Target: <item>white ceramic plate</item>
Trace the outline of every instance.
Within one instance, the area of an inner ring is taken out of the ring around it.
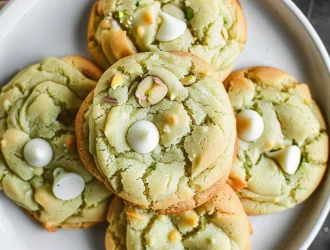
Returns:
[[[302,82],[308,82],[312,90],[313,95],[320,105],[329,125],[330,95],[330,63],[329,57],[320,39],[305,17],[290,0],[277,1],[271,0],[240,0],[246,15],[248,26],[248,42],[245,50],[239,58],[236,69],[261,65],[267,65],[277,67],[289,72]],[[0,13],[0,84],[4,85],[18,70],[29,64],[37,62],[48,56],[55,56],[59,57],[71,54],[80,54],[88,57],[87,50],[86,31],[88,16],[94,1],[88,0],[71,1],[65,0],[12,0]],[[328,170],[324,180],[314,195],[305,202],[295,208],[278,214],[255,217],[251,217],[254,233],[252,240],[252,250],[286,249],[290,250],[307,249],[319,230],[330,208],[329,192],[330,188],[330,174]],[[22,211],[0,193],[0,250],[104,250],[104,236],[106,225],[100,225],[90,230],[59,230],[55,233],[48,233],[35,223],[29,220]]]

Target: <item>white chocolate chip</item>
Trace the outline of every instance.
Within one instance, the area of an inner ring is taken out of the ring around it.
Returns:
[[[85,187],[85,183],[83,178],[79,175],[75,173],[69,173],[64,170],[65,169],[60,168],[56,168],[53,173],[54,179],[53,188],[53,192],[56,197],[62,200],[68,200],[76,198],[76,197],[82,193]]]
[[[154,150],[157,146],[159,142],[159,132],[156,126],[151,122],[146,120],[142,120],[134,123],[129,129],[127,135],[127,139],[128,143],[133,150],[140,153],[148,153]]]
[[[262,135],[264,128],[264,123],[262,117],[256,111],[252,110],[245,110],[236,115],[237,123],[237,131],[239,139],[243,140],[244,141],[251,142],[256,140]]]
[[[24,157],[27,162],[32,166],[37,167],[43,167],[49,164],[51,161],[53,157],[53,150],[51,146],[46,140],[40,138],[36,138],[31,140],[25,145],[24,150]]]
[[[176,18],[181,20],[185,20],[185,15],[182,9],[179,8],[173,4],[167,4],[163,6],[162,11]]]
[[[287,174],[292,175],[296,172],[299,166],[301,158],[301,151],[299,147],[295,145],[293,145],[288,147],[274,152],[270,152],[266,154],[269,157],[276,161]]]
[[[160,12],[160,16],[162,17],[162,22],[160,26],[156,35],[156,39],[161,42],[170,41],[175,39],[179,37],[184,33],[187,28],[187,24],[183,21],[163,12]]]

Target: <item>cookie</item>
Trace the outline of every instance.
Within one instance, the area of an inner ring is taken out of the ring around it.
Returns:
[[[106,179],[105,185],[122,198],[136,205],[146,208],[150,208],[165,213],[174,213],[193,208],[209,199],[215,183],[220,182],[219,186],[227,180],[235,153],[236,131],[234,114],[227,95],[215,71],[200,59],[184,52],[168,53],[164,51],[154,53],[140,53],[121,60],[115,64],[105,72],[96,87],[92,106],[89,108],[88,117],[89,150],[93,157],[96,165],[90,171],[101,180]],[[87,142],[84,147],[78,144],[79,152],[82,147],[87,148]]]
[[[77,114],[76,119],[76,123],[75,128],[78,151],[80,157],[85,166],[95,177],[106,185],[108,189],[112,189],[110,184],[98,169],[94,161],[93,155],[89,151],[89,142],[88,133],[89,135],[88,120],[90,107],[93,101],[94,91],[92,91],[86,98],[80,108]],[[201,192],[196,194],[193,198],[176,204],[166,209],[156,211],[162,214],[173,214],[182,212],[190,209],[194,207],[199,206],[212,197],[216,194],[223,184],[223,180],[221,180],[212,186]],[[237,159],[236,157],[238,149],[238,140],[236,140],[233,162]]]
[[[88,227],[105,220],[109,197],[111,193],[85,169],[76,150],[75,133],[75,116],[83,100],[95,86],[97,80],[102,73],[94,64],[79,56],[70,56],[62,59],[48,58],[40,63],[26,67],[13,78],[2,90],[0,97],[0,130],[1,146],[0,169],[0,186],[8,197],[25,209],[30,216],[39,222],[49,231],[55,231],[57,227],[69,228]]]
[[[239,250],[246,250],[250,249],[250,236],[251,230],[248,218],[235,192],[227,185],[223,185],[216,195],[201,206],[177,215],[160,215],[151,210],[147,210],[132,206],[127,204],[117,197],[112,200],[109,210],[108,217],[109,227],[106,233],[106,250],[121,249],[142,249],[145,247],[148,249],[206,249],[211,250],[220,248],[226,250],[234,249]]]
[[[230,73],[238,55],[243,50],[246,39],[246,24],[243,12],[238,0],[211,0],[207,2],[203,1],[188,1],[180,0],[174,1],[160,0],[144,1],[140,0],[134,1],[119,1],[101,0],[93,6],[88,26],[88,50],[96,62],[105,70],[120,59],[138,52],[180,50],[189,52],[202,58],[217,70],[222,81]]]
[[[328,158],[328,136],[325,122],[318,106],[312,98],[307,85],[300,83],[290,75],[278,69],[266,67],[257,67],[236,72],[230,75],[224,84],[227,90],[237,118],[237,128],[240,148],[238,154],[238,159],[231,172],[229,184],[236,189],[245,209],[248,214],[264,214],[278,212],[292,207],[308,198],[319,184],[326,170],[326,165]]]

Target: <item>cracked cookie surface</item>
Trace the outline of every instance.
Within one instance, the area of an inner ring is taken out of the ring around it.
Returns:
[[[226,76],[230,73],[237,57],[243,48],[246,41],[246,25],[244,15],[240,6],[237,0],[214,0],[206,2],[199,0],[192,0],[188,1],[182,0],[170,1],[164,0],[158,1],[153,0],[149,1],[141,0],[137,1],[107,0],[101,0],[95,4],[90,17],[88,28],[88,48],[95,61],[101,66],[106,69],[118,60],[126,56],[139,52],[180,50],[189,52],[202,58],[219,72],[220,80],[224,80]],[[171,35],[171,32],[181,25],[182,21],[187,27],[184,32],[178,37],[170,41],[157,40],[158,35],[165,22],[167,26],[166,35]],[[172,21],[174,17],[177,21]],[[166,20],[163,18],[166,14]]]
[[[95,90],[93,104],[89,111],[88,121],[89,133],[89,151],[93,156],[98,170],[106,180],[106,186],[122,198],[142,207],[158,210],[166,209],[180,202],[191,200],[190,204],[185,209],[193,208],[199,203],[192,199],[195,195],[204,191],[220,181],[224,184],[229,174],[235,152],[236,133],[235,124],[235,118],[226,92],[217,75],[209,65],[185,52],[179,52],[175,54],[163,52],[138,54],[121,60],[106,71],[99,81]],[[159,144],[152,152],[143,154],[136,152],[130,148],[126,138],[128,130],[132,124],[141,120],[148,120],[157,126],[160,136]],[[140,82],[150,76],[157,77],[169,88],[166,96],[156,104],[143,108],[135,94]],[[120,74],[124,80],[121,85],[115,88],[111,88],[111,80],[115,74]],[[184,86],[182,80],[193,75],[194,81],[190,86]],[[117,103],[109,103],[107,99],[115,99]]]
[[[237,161],[231,172],[229,182],[237,191],[247,214],[266,214],[281,211],[292,207],[308,198],[320,182],[326,170],[326,165],[328,158],[328,136],[325,123],[319,108],[311,96],[307,85],[300,83],[290,75],[277,69],[265,67],[258,67],[232,73],[224,83],[236,114],[244,110],[253,110],[259,113],[264,123],[264,130],[260,138],[252,142],[239,140],[239,149]],[[287,174],[273,157],[269,157],[271,152],[294,146],[299,146],[301,153],[301,159],[295,173]]]
[[[182,249],[192,250],[217,249],[232,250],[246,250],[250,249],[250,234],[251,230],[248,218],[235,192],[227,185],[223,185],[216,195],[201,206],[177,215],[160,215],[151,210],[146,210],[126,204],[122,200],[117,197],[112,200],[109,210],[108,217],[109,227],[106,234],[106,246],[107,250],[114,250],[129,249],[133,250],[142,249]]]
[[[87,95],[96,85],[96,81],[102,73],[97,67],[90,62],[78,56],[71,56],[60,59],[54,58],[48,58],[40,63],[26,67],[15,76],[2,90],[0,97],[0,133],[2,154],[0,158],[0,187],[9,198],[25,209],[30,216],[41,223],[48,231],[55,231],[57,227],[71,228],[76,227],[88,227],[105,220],[107,206],[109,201],[110,192],[85,169],[77,154],[74,130],[75,116],[82,102]],[[85,183],[85,190],[75,198],[68,200],[61,200],[54,196],[52,189],[54,180],[53,171],[57,168],[61,168],[68,172],[77,174],[82,177]],[[53,151],[53,158],[45,167],[33,167],[24,158],[24,147],[32,138],[42,138],[49,143]]]

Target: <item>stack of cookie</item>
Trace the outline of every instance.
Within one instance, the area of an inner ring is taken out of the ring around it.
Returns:
[[[250,249],[250,235],[252,231],[247,215],[274,213],[293,207],[310,196],[324,175],[328,158],[328,137],[323,117],[308,88],[283,71],[267,67],[257,67],[231,73],[234,64],[246,41],[246,26],[242,9],[236,0],[189,1],[100,0],[93,7],[88,27],[88,49],[95,61],[104,71],[80,56],[70,56],[62,59],[48,58],[38,64],[27,67],[2,89],[0,96],[0,133],[2,154],[0,160],[0,186],[8,196],[48,230],[54,231],[58,228],[88,227],[107,219],[109,226],[106,233],[106,249]]]
[[[161,246],[165,249],[188,248],[203,243],[203,248],[217,248],[223,244],[241,249],[248,248],[250,231],[249,222],[239,201],[234,192],[226,183],[237,152],[237,138],[235,117],[227,94],[216,71],[200,59],[184,52],[151,52],[137,54],[122,59],[109,68],[100,79],[93,94],[92,92],[81,107],[76,120],[76,128],[78,151],[87,169],[110,190],[124,201],[117,198],[112,201],[109,214],[110,225],[106,239],[108,249],[124,248],[141,249],[144,245],[153,248]]]

